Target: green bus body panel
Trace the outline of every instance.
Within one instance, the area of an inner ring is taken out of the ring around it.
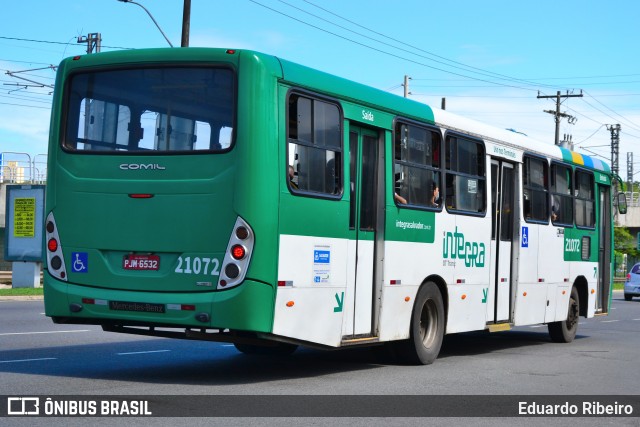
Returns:
[[[45,301],[45,315],[53,317],[63,317],[69,319],[76,319],[81,323],[83,319],[95,321],[97,319],[108,321],[139,322],[146,324],[163,324],[167,325],[220,328],[270,333],[272,329],[274,302],[275,297],[272,286],[247,279],[241,286],[221,292],[183,293],[137,292],[97,288],[69,284],[56,280],[45,273],[46,285],[44,289]],[[83,297],[98,300],[161,304],[186,304],[195,306],[195,311],[176,310],[166,309],[166,313],[160,314],[110,310],[107,305],[93,304],[86,304],[82,302]],[[197,321],[194,315],[203,312],[212,314],[208,324]],[[80,304],[84,307],[80,313],[71,313],[68,305],[73,303]]]
[[[342,200],[330,200],[315,198],[303,198],[293,195],[286,189],[281,196],[280,225],[280,232],[287,235],[318,236],[336,238],[349,238],[352,233],[349,229],[349,201],[345,195]]]
[[[386,219],[385,240],[422,243],[434,243],[435,239],[435,223],[437,214],[435,212],[415,209],[399,208],[395,205],[387,205],[387,212],[392,213],[386,215]]]
[[[565,261],[574,261],[597,262],[598,260],[599,237],[597,229],[593,230],[574,228],[567,228],[564,230],[563,249]],[[590,249],[587,258],[583,259],[582,256],[582,241],[584,237],[588,237],[590,240]]]
[[[388,118],[381,117],[379,123],[374,112],[374,121],[362,118],[362,107],[368,107],[388,112],[394,117],[401,111],[403,116],[415,118],[427,123],[434,124],[433,110],[427,105],[416,101],[405,99],[384,91],[373,88],[345,79],[281,59],[284,80],[292,85],[335,97],[343,101],[343,108],[350,119],[378,127],[392,128]],[[350,106],[347,102],[352,102]]]
[[[278,163],[278,121],[277,82],[281,75],[280,63],[274,57],[244,50],[228,55],[224,49],[158,49],[108,53],[82,56],[77,60],[67,59],[60,65],[53,105],[48,176],[47,212],[54,212],[67,269],[69,284],[63,284],[45,273],[46,305],[55,309],[47,314],[54,316],[69,316],[68,304],[90,292],[96,298],[137,302],[148,301],[151,296],[167,303],[189,301],[211,315],[214,326],[269,332],[272,328],[277,264],[273,261],[277,252],[278,172],[273,165]],[[70,73],[117,67],[167,66],[173,65],[227,66],[237,70],[237,109],[233,148],[225,153],[127,155],[72,153],[60,150],[64,85]],[[208,274],[177,274],[178,258],[216,258],[221,266],[235,220],[240,215],[252,228],[256,237],[251,262],[244,283],[235,288],[218,292],[201,292],[215,289],[219,276]],[[124,256],[130,253],[154,254],[160,256],[159,271],[132,271],[122,269]],[[74,273],[70,267],[73,252],[88,253],[89,264],[86,273]],[[95,315],[105,318],[147,319],[155,315],[106,310]],[[159,321],[204,326],[194,320],[194,312],[187,313],[188,321],[168,312]],[[120,164],[159,164],[164,170],[121,170]],[[154,194],[151,199],[134,199],[128,196],[135,193]],[[64,290],[69,288],[69,298],[64,298]],[[197,285],[209,282],[210,288]]]

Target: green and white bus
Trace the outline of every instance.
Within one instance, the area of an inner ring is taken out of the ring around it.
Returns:
[[[167,337],[230,342],[246,353],[293,351],[298,345],[326,348],[387,344],[406,362],[429,364],[438,356],[444,334],[478,330],[498,331],[521,325],[547,324],[553,341],[569,342],[575,337],[579,316],[591,317],[609,312],[612,277],[612,175],[606,163],[553,145],[536,142],[520,134],[487,126],[394,95],[254,51],[197,48],[113,52],[72,57],[60,63],[53,97],[46,204],[46,266],[44,275],[45,311],[56,323],[95,324],[107,331]]]

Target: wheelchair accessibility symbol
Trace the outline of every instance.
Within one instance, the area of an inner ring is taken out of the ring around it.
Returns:
[[[84,252],[72,252],[72,272],[79,273],[88,273],[88,253]]]
[[[521,243],[521,247],[526,248],[528,247],[528,227],[522,227],[522,234],[521,232],[522,238]]]

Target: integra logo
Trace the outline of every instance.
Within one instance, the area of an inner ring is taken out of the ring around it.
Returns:
[[[119,168],[122,170],[163,170],[167,169],[163,166],[158,165],[160,164],[137,164],[131,163],[133,164],[120,164]]]

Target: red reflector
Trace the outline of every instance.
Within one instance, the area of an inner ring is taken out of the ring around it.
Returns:
[[[399,280],[390,280],[390,284],[393,285],[401,284],[401,281]]]
[[[82,303],[87,304],[95,304],[95,300],[91,298],[82,298]]]
[[[232,49],[228,49],[227,51],[226,49],[226,53],[232,55],[236,53],[236,50]]]
[[[54,252],[57,251],[58,247],[58,243],[55,238],[51,238],[48,242],[47,245],[48,249],[50,252]]]
[[[234,245],[231,249],[231,254],[234,259],[239,260],[243,259],[244,258],[246,253],[245,248],[241,245]]]
[[[284,281],[278,281],[278,285],[279,287],[283,287],[286,286],[286,282]]]
[[[79,60],[80,58],[81,60],[81,56],[74,56],[73,59],[75,61]]]
[[[189,311],[195,311],[195,305],[192,305],[182,304],[181,307],[182,310]]]
[[[146,199],[154,197],[154,195],[152,194],[129,194],[130,199],[131,198],[138,199]]]

